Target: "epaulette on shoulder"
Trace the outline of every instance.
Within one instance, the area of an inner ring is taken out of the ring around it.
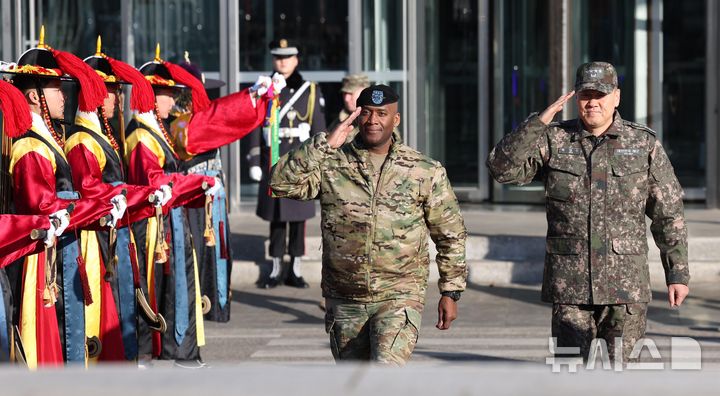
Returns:
[[[656,132],[647,126],[645,125],[626,120],[623,120],[623,124],[632,128],[642,130],[652,135],[653,136],[657,136]]]

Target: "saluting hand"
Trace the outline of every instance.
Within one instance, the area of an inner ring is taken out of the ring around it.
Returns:
[[[540,114],[539,117],[542,122],[547,125],[552,122],[555,115],[559,112],[563,110],[565,103],[575,94],[574,90],[560,97]]]
[[[354,129],[353,122],[358,116],[361,111],[361,107],[357,107],[354,112],[350,114],[348,118],[341,123],[332,131],[328,134],[327,139],[328,145],[333,148],[336,149],[344,144],[350,132]]]

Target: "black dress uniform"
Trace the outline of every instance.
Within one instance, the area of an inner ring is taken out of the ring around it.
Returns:
[[[264,127],[256,130],[250,134],[249,166],[259,166],[262,170],[262,177],[259,183],[258,200],[256,214],[261,218],[270,222],[270,237],[269,256],[281,260],[286,252],[293,258],[292,262],[304,255],[305,251],[304,237],[305,233],[305,221],[315,216],[315,203],[311,201],[299,201],[282,198],[272,198],[269,193],[270,189],[268,184],[270,173],[270,128]],[[324,100],[319,86],[313,82],[306,82],[296,69],[286,80],[287,85],[279,94],[279,106],[281,118],[279,125],[280,144],[279,149],[279,157],[300,146],[302,142],[313,135],[326,130],[326,124],[324,114]],[[285,53],[276,54],[276,50],[281,51],[291,51],[286,54],[292,56],[297,54],[293,47],[283,47],[284,40],[280,40],[277,48],[270,51],[276,56],[281,56]],[[298,282],[293,270],[288,270],[286,283],[295,286],[307,286],[302,279]],[[293,103],[290,103],[299,90],[303,90]],[[289,222],[289,244],[285,244]],[[271,48],[276,46],[271,43]]]

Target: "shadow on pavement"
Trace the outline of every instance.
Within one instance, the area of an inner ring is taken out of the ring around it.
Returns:
[[[497,286],[481,285],[476,283],[468,282],[467,289],[481,292],[504,299],[510,299],[547,307],[548,303],[541,301],[540,290],[535,289],[521,288],[514,286]]]
[[[413,354],[425,356],[440,360],[451,362],[519,362],[528,363],[524,360],[507,358],[462,352],[442,352],[431,350],[420,350],[416,348]]]
[[[233,233],[231,236],[232,256],[233,260],[248,261],[253,261],[259,268],[259,277],[256,282],[266,278],[269,274],[271,270],[269,263],[265,260],[265,242],[267,237],[249,234],[243,234]]]
[[[258,308],[270,310],[279,313],[292,315],[296,318],[284,322],[284,323],[301,324],[324,324],[324,319],[322,316],[314,315],[299,309],[289,306],[292,304],[302,304],[312,308],[308,310],[318,311],[318,300],[280,296],[262,293],[255,293],[234,289],[232,295],[232,300],[238,303]]]
[[[653,290],[652,297],[654,301],[660,302],[661,306],[653,305],[648,305],[648,318],[654,321],[669,325],[677,325],[684,326],[697,330],[715,328],[720,327],[720,321],[715,321],[704,319],[699,320],[691,317],[681,315],[680,311],[670,308],[668,304],[668,292]],[[682,305],[691,305],[693,308],[700,307],[704,310],[713,311],[720,311],[720,301],[692,295],[692,287],[691,293]],[[716,319],[719,313],[715,312],[711,316]]]

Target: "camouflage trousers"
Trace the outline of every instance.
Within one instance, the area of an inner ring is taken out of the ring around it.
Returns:
[[[637,341],[645,336],[646,325],[647,303],[631,303],[629,304],[605,305],[584,305],[554,304],[552,314],[552,336],[557,338],[557,347],[579,347],[580,353],[584,360],[587,360],[591,350],[593,339],[603,339],[606,343],[610,360],[615,360],[616,338],[622,337],[622,353],[623,362],[630,362],[630,355]]]
[[[397,299],[371,303],[360,303],[337,299],[327,298],[326,305],[325,327],[330,339],[330,343],[333,355],[337,362],[351,360],[371,361],[376,363],[396,365],[402,366],[409,360],[418,338],[418,331],[420,327],[423,305],[415,300]]]

